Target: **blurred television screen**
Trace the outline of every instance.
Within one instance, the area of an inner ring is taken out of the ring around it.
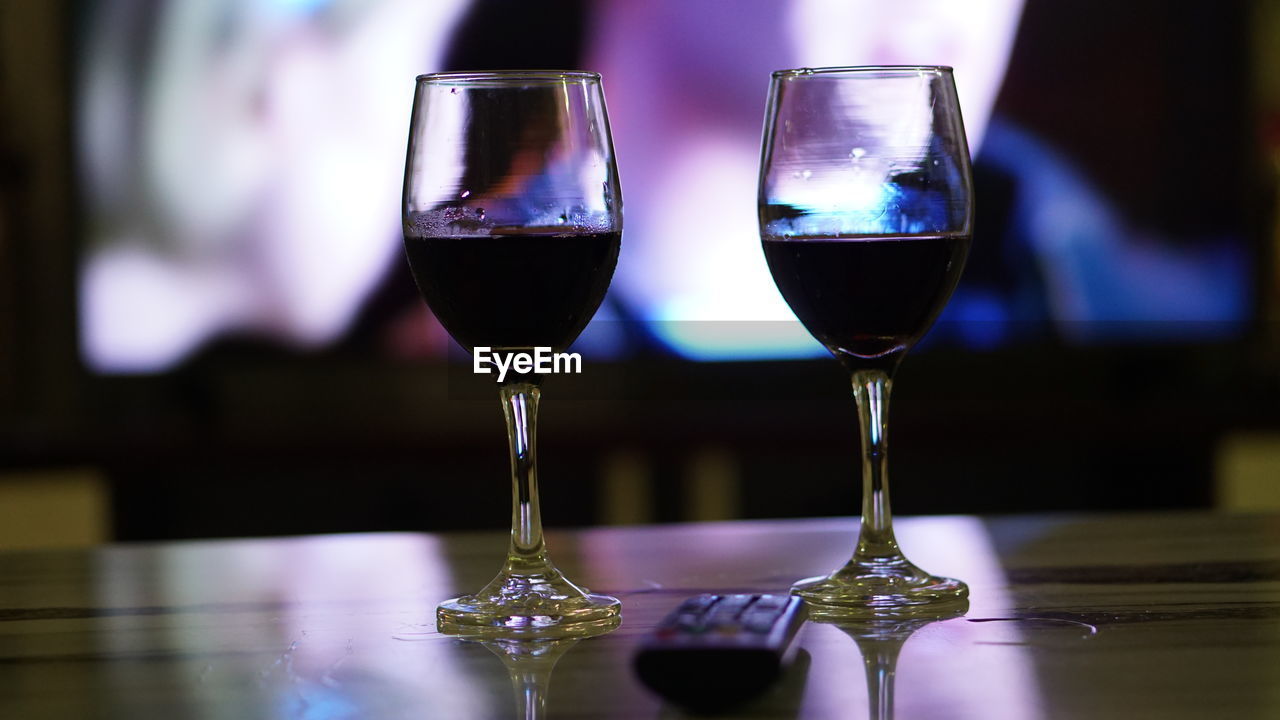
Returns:
[[[976,169],[978,224],[967,274],[928,342],[987,350],[1052,338],[1071,344],[1197,342],[1238,339],[1255,317],[1253,247],[1248,221],[1248,58],[1244,11],[1206,0],[1175,4],[1144,0],[1119,11],[1104,2],[897,0],[677,0],[522,3],[487,0],[106,0],[82,5],[75,63],[75,145],[85,237],[78,265],[82,359],[97,373],[167,372],[223,341],[315,352],[341,348],[386,358],[444,358],[450,341],[417,296],[400,248],[400,192],[414,75],[429,71],[572,65],[602,72],[627,208],[623,249],[609,298],[582,342],[587,352],[619,358],[643,350],[703,361],[813,357],[825,352],[795,320],[773,284],[760,249],[755,206],[761,124],[770,70],[789,67],[877,64],[953,65]],[[1203,52],[1177,60],[1193,35]]]

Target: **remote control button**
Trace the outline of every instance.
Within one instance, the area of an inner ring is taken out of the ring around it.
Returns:
[[[744,615],[741,620],[741,624],[743,628],[750,632],[757,633],[768,633],[773,627],[779,616],[779,613],[770,611],[758,612],[754,610]]]
[[[675,618],[674,627],[692,632],[701,632],[706,629],[706,617],[689,613],[682,613]]]
[[[755,598],[750,595],[731,595],[725,597],[711,609],[710,616],[713,621],[734,621]]]
[[[719,595],[705,594],[685,600],[679,607],[678,611],[682,613],[703,614],[721,599]]]
[[[789,596],[781,595],[760,596],[752,606],[752,610],[770,610],[781,611],[787,604],[789,600]]]

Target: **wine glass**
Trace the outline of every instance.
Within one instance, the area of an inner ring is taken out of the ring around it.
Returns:
[[[961,581],[929,575],[904,558],[892,530],[887,473],[887,410],[893,374],[907,351],[928,330],[956,287],[970,246],[973,212],[970,160],[951,68],[934,66],[881,66],[784,70],[773,73],[764,130],[758,208],[763,248],[773,279],[799,320],[851,373],[861,430],[863,485],[861,531],[851,561],[830,575],[799,581],[791,591],[807,599],[813,617],[924,614],[965,601],[969,590]]]
[[[538,347],[563,352],[577,337],[603,300],[618,258],[622,225],[622,202],[600,78],[597,73],[557,71],[493,71],[426,74],[417,78],[406,164],[403,203],[404,241],[409,264],[422,296],[448,333],[469,352],[484,347],[487,353],[531,353]],[[500,398],[507,424],[513,483],[512,528],[506,562],[497,576],[480,591],[444,602],[437,610],[437,624],[442,632],[518,637],[556,637],[590,634],[619,623],[619,600],[590,593],[566,579],[549,560],[541,526],[535,450],[535,429],[542,375],[512,363],[500,384]]]

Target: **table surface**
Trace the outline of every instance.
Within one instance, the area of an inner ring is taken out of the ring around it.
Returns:
[[[604,637],[542,645],[463,642],[434,632],[433,609],[444,598],[482,586],[496,569],[506,545],[503,534],[370,534],[116,546],[86,550],[0,553],[0,718],[315,718],[504,718],[539,709],[548,718],[675,718],[684,713],[647,692],[629,668],[637,640],[684,597],[703,591],[782,592],[797,578],[830,570],[848,557],[857,523],[851,520],[796,520],[593,529],[549,534],[552,557],[570,577],[624,601],[623,626]],[[898,537],[910,557],[932,572],[964,578],[973,591],[967,616],[915,626],[848,628],[808,622],[798,638],[801,649],[783,681],[731,717],[858,718],[873,714],[869,694],[891,696],[895,718],[1083,718],[1280,717],[1280,517],[1165,513],[1100,516],[931,517],[899,520]]]

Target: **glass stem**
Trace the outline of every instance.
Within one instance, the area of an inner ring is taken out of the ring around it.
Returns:
[[[858,412],[861,435],[863,490],[861,528],[854,558],[856,562],[873,564],[901,562],[902,558],[892,527],[888,479],[888,445],[887,430],[888,404],[892,382],[888,374],[882,369],[857,370],[852,376],[852,384]]]
[[[871,640],[864,643],[859,641],[859,646],[863,656],[866,674],[869,704],[869,719],[874,720],[892,720],[894,715],[894,682],[897,659],[902,645],[901,641],[881,641]]]
[[[540,396],[540,389],[532,383],[508,383],[501,386],[501,398],[508,434],[512,475],[512,525],[506,571],[517,575],[529,575],[543,573],[549,569],[541,520],[536,465],[536,419]]]
[[[539,720],[546,716],[546,689],[549,683],[550,672],[549,669],[539,672],[529,671],[513,673],[511,678],[516,694],[516,715],[521,720]]]

